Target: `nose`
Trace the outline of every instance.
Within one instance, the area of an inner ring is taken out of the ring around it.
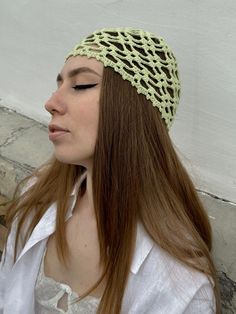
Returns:
[[[51,96],[45,104],[45,109],[52,115],[56,114],[54,113],[64,114],[65,112],[65,106],[61,96],[58,90],[54,92],[53,92]]]

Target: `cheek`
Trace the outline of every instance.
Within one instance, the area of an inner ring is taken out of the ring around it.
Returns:
[[[94,102],[92,107],[89,103],[86,107],[86,104],[82,107],[79,108],[76,113],[75,112],[73,118],[75,125],[76,129],[76,133],[81,137],[86,137],[87,140],[90,141],[90,138],[87,137],[92,137],[92,138],[96,137],[98,125],[99,113],[99,106],[98,101],[95,105]]]

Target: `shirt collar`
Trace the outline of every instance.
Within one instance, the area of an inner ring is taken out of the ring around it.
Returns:
[[[136,239],[135,246],[134,255],[132,260],[131,267],[130,269],[133,274],[137,274],[138,271],[141,266],[154,245],[154,242],[147,233],[143,226],[141,222],[138,222],[137,227]],[[76,201],[79,189],[82,182],[86,177],[87,175],[87,171],[85,171],[80,177],[78,181],[75,185],[73,190],[71,194],[72,199],[72,203],[69,209],[68,216],[68,218],[71,217]]]
[[[137,230],[135,247],[134,254],[131,265],[131,273],[136,274],[151,250],[154,245],[154,242],[149,235],[148,235],[141,222],[138,222],[137,226]]]
[[[87,175],[87,171],[85,170],[79,178],[74,187],[70,195],[71,201],[71,205],[70,205],[67,213],[66,220],[70,218],[72,215],[78,195],[79,189],[81,185],[82,181],[83,182]]]
[[[73,196],[77,197],[78,191],[80,187],[81,184],[86,177],[87,175],[87,170],[85,170],[79,178],[79,179],[75,185],[71,194],[71,196]]]

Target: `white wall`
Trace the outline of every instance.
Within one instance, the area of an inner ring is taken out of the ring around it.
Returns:
[[[236,92],[236,42],[235,38],[236,20],[236,1],[232,0],[223,1],[219,0],[171,0],[167,1],[155,0],[123,0],[118,1],[100,0],[91,1],[69,0],[65,1],[59,0],[19,0],[15,1],[1,0],[0,5],[0,104],[14,109],[39,121],[47,122],[49,118],[43,108],[44,103],[55,87],[55,78],[63,63],[64,57],[79,39],[100,27],[123,26],[139,27],[151,31],[165,38],[167,42],[172,48],[179,62],[182,85],[182,98],[176,120],[171,131],[171,135],[186,164],[191,172],[198,187],[204,190],[231,201],[236,202],[236,108],[235,104]]]

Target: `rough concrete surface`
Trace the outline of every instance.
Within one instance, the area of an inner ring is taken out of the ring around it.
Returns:
[[[0,195],[0,259],[1,257],[1,253],[3,250],[6,238],[7,232],[7,228],[5,226],[4,215],[5,217],[6,208],[5,204],[6,204],[8,200]]]
[[[221,200],[200,191],[199,195],[209,215],[213,233],[213,248],[212,253],[218,272],[219,280],[221,288],[222,300],[222,313],[227,314],[232,314],[236,313],[236,204]]]
[[[50,156],[52,152],[52,146],[47,137],[47,130],[45,126],[33,120],[18,114],[5,108],[0,105],[0,194],[11,197],[14,189],[17,183],[26,176],[31,173],[34,168],[37,167],[46,161]]]
[[[50,156],[52,152],[52,147],[47,137],[46,127],[39,123],[0,106],[0,194],[10,198],[17,183],[26,176],[31,173],[33,169],[46,161]],[[235,243],[236,237],[236,205],[226,200],[219,199],[215,196],[203,191],[199,191],[199,195],[210,217],[211,224],[213,229],[213,257],[218,271],[221,288],[223,313],[228,314],[236,313],[236,247]],[[0,238],[4,236],[5,229],[1,228]]]

